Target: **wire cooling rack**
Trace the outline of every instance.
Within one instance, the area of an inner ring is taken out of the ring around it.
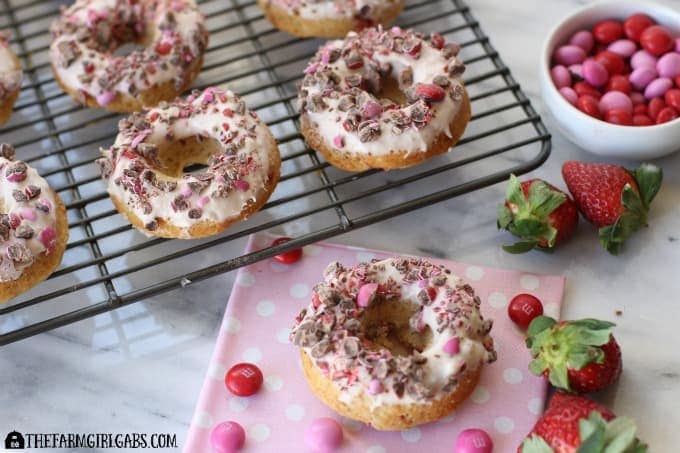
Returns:
[[[49,181],[67,205],[71,238],[61,267],[45,282],[0,309],[0,345],[87,318],[261,260],[291,248],[308,244],[503,181],[510,173],[523,174],[542,164],[550,153],[550,135],[463,0],[410,0],[397,24],[428,33],[434,30],[459,43],[468,69],[464,78],[472,100],[473,118],[455,151],[410,169],[389,172],[369,171],[353,175],[330,167],[323,158],[307,148],[298,130],[295,85],[321,41],[297,39],[273,29],[253,0],[199,0],[210,31],[210,45],[196,86],[223,85],[242,95],[251,109],[256,110],[279,139],[283,160],[281,181],[270,201],[260,212],[215,238],[187,241],[147,238],[135,230],[114,210],[94,163],[100,147],[110,146],[115,137],[118,115],[77,106],[55,83],[49,66],[49,25],[59,14],[60,1],[0,0],[0,27],[12,31],[11,45],[22,61],[25,72],[21,94],[10,122],[0,129],[0,140],[15,144],[18,157],[30,163]],[[247,234],[265,230],[294,237],[292,242],[241,256]]]

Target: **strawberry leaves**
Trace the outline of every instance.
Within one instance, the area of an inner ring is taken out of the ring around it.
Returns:
[[[529,371],[538,376],[547,375],[552,385],[568,391],[572,391],[569,376],[569,370],[580,370],[592,363],[602,364],[605,359],[605,353],[601,347],[609,342],[612,337],[611,329],[615,324],[594,319],[585,319],[560,323],[549,317],[542,316],[534,319],[528,328],[526,344],[530,350],[533,358],[529,365]]]

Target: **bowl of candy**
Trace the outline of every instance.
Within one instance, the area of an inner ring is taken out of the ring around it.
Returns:
[[[619,0],[595,3],[579,10],[558,24],[549,35],[544,45],[540,70],[541,91],[544,101],[561,130],[571,141],[590,152],[616,158],[646,160],[660,157],[680,150],[680,12],[650,1],[626,1]]]

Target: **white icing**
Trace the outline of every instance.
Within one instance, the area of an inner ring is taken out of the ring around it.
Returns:
[[[384,11],[393,6],[399,0],[311,0],[307,1],[303,0],[275,0],[280,7],[292,11],[297,15],[305,19],[326,19],[349,18],[357,16],[367,19],[371,19],[379,21]],[[365,14],[361,14],[363,8]]]
[[[138,91],[148,89],[155,85],[174,81],[184,76],[184,69],[178,65],[171,62],[171,54],[163,55],[157,54],[154,49],[157,42],[161,41],[163,34],[159,27],[168,12],[172,12],[177,23],[176,30],[181,38],[181,42],[172,42],[173,46],[189,45],[193,58],[200,58],[202,50],[194,38],[196,33],[205,34],[204,18],[193,0],[161,0],[157,2],[139,2],[134,6],[130,6],[126,0],[122,5],[120,0],[78,0],[64,11],[60,20],[64,22],[70,22],[80,27],[87,27],[93,15],[102,15],[107,18],[116,11],[135,8],[136,14],[143,15],[138,11],[147,3],[155,7],[144,9],[144,23],[139,25],[145,28],[145,34],[151,44],[144,52],[152,52],[159,58],[151,65],[154,71],[131,71],[130,76],[117,81],[110,90],[102,88],[96,81],[106,75],[114,60],[119,61],[126,59],[132,63],[139,50],[125,57],[117,57],[87,47],[85,42],[77,40],[76,33],[58,33],[50,45],[50,57],[57,75],[63,83],[75,90],[82,91],[94,97],[110,91],[129,96],[130,86],[134,85]],[[60,62],[59,45],[63,42],[74,42],[80,52],[80,56],[66,68]],[[94,82],[84,83],[79,77],[92,73]],[[94,68],[89,72],[85,72],[85,60]],[[53,25],[53,33],[59,28]]]
[[[244,207],[262,196],[265,186],[270,184],[270,174],[276,171],[269,159],[269,154],[274,141],[266,125],[246,111],[242,114],[235,113],[240,99],[230,91],[224,92],[215,88],[208,88],[202,93],[166,106],[160,106],[145,113],[147,119],[157,116],[151,123],[151,129],[145,139],[138,143],[152,143],[163,147],[167,142],[165,136],[170,131],[176,140],[193,139],[198,136],[224,142],[227,132],[224,125],[228,125],[228,132],[239,131],[235,140],[243,136],[246,140],[234,156],[232,168],[238,172],[243,166],[237,163],[241,159],[251,159],[250,171],[239,179],[248,185],[247,190],[232,188],[227,197],[211,197],[221,183],[220,176],[214,177],[206,188],[198,193],[192,191],[185,199],[190,207],[183,210],[173,210],[173,200],[187,188],[187,182],[194,180],[190,173],[179,178],[158,174],[160,180],[177,182],[177,188],[169,192],[160,191],[144,180],[141,185],[148,195],[152,211],[145,213],[139,197],[116,182],[132,163],[132,159],[121,151],[129,150],[136,155],[135,159],[143,164],[144,168],[159,173],[159,169],[144,159],[139,159],[131,145],[139,137],[121,131],[111,149],[102,151],[108,160],[112,160],[112,149],[120,150],[113,164],[113,172],[108,178],[108,191],[111,196],[123,201],[133,213],[145,223],[161,218],[180,228],[188,228],[198,223],[208,221],[220,223],[240,216]],[[199,206],[199,199],[203,199],[202,216],[194,220],[187,215],[190,210]],[[176,120],[170,125],[163,121],[176,116],[188,109],[195,111],[184,118]],[[232,117],[224,115],[225,109],[234,112]],[[245,131],[249,127],[254,128],[252,134]]]
[[[8,42],[0,41],[0,78],[5,88],[4,96],[7,96],[16,91],[20,87],[22,80],[22,70],[12,51],[8,46]]]
[[[344,129],[341,119],[345,115],[336,108],[341,100],[328,97],[323,98],[329,108],[319,111],[309,111],[305,113],[318,129],[327,147],[343,152],[372,155],[383,155],[398,151],[405,151],[407,155],[415,153],[425,153],[433,142],[442,132],[451,137],[450,126],[460,109],[462,101],[453,99],[447,94],[443,100],[433,104],[433,116],[429,123],[420,130],[413,125],[399,134],[394,134],[388,121],[389,111],[385,111],[376,119],[380,121],[380,135],[372,141],[361,142],[357,133],[349,133]],[[413,71],[413,86],[421,83],[430,84],[436,76],[446,75],[452,84],[449,90],[456,85],[462,86],[461,77],[449,77],[445,67],[453,62],[444,57],[441,51],[422,39],[421,55],[417,59],[407,54],[391,51],[385,54],[376,52],[372,55],[375,62],[391,64],[391,77],[398,79],[399,71],[410,66]],[[363,68],[356,70],[348,69],[343,58],[327,65],[344,80],[348,76],[361,72]],[[324,87],[318,84],[303,87],[309,93],[308,98],[323,91]],[[329,48],[342,49],[344,41],[336,40],[328,44]],[[338,147],[334,142],[334,137],[342,137],[345,146]],[[409,115],[415,104],[400,108]],[[352,31],[348,36],[355,36]]]
[[[9,240],[4,241],[0,237],[0,283],[18,279],[26,268],[30,266],[37,257],[50,252],[40,240],[40,234],[47,228],[51,228],[55,233],[57,226],[56,212],[57,203],[53,192],[46,181],[32,168],[27,166],[26,177],[23,181],[17,182],[8,181],[6,173],[8,167],[17,163],[0,156],[0,213],[21,219],[17,228],[10,229]],[[22,264],[13,263],[8,257],[7,248],[15,243],[28,248],[33,258],[30,262]],[[16,201],[12,193],[16,190],[25,193],[27,186],[37,186],[40,190],[40,194],[36,197],[23,202]],[[29,226],[35,234],[29,239],[16,237],[17,229],[23,226]],[[35,208],[37,202],[50,206],[49,214]],[[31,220],[34,215],[35,219]]]

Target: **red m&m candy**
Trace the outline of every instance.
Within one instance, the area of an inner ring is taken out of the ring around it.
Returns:
[[[613,20],[605,20],[596,24],[593,29],[593,34],[597,42],[604,44],[609,44],[623,37],[624,35],[624,27],[620,22]]]
[[[628,38],[634,41],[639,42],[641,36],[643,31],[647,28],[655,24],[653,20],[644,14],[634,14],[624,21],[624,32]]]
[[[297,248],[275,256],[274,255],[274,259],[284,264],[291,264],[296,262],[300,260],[303,253],[302,248]],[[281,237],[273,241],[271,245],[276,246],[291,240],[291,238],[285,237]]]
[[[532,320],[537,317],[542,315],[544,311],[543,306],[540,300],[531,294],[519,294],[511,300],[508,306],[508,315],[513,322],[519,327],[523,329],[527,329]]]
[[[239,363],[230,368],[225,375],[225,383],[229,391],[238,396],[250,396],[258,392],[263,382],[263,375],[259,368],[255,365],[250,363]]]
[[[660,56],[667,52],[671,51],[675,46],[675,42],[669,30],[664,27],[658,25],[654,25],[645,29],[641,35],[640,42],[643,48],[653,55]]]

